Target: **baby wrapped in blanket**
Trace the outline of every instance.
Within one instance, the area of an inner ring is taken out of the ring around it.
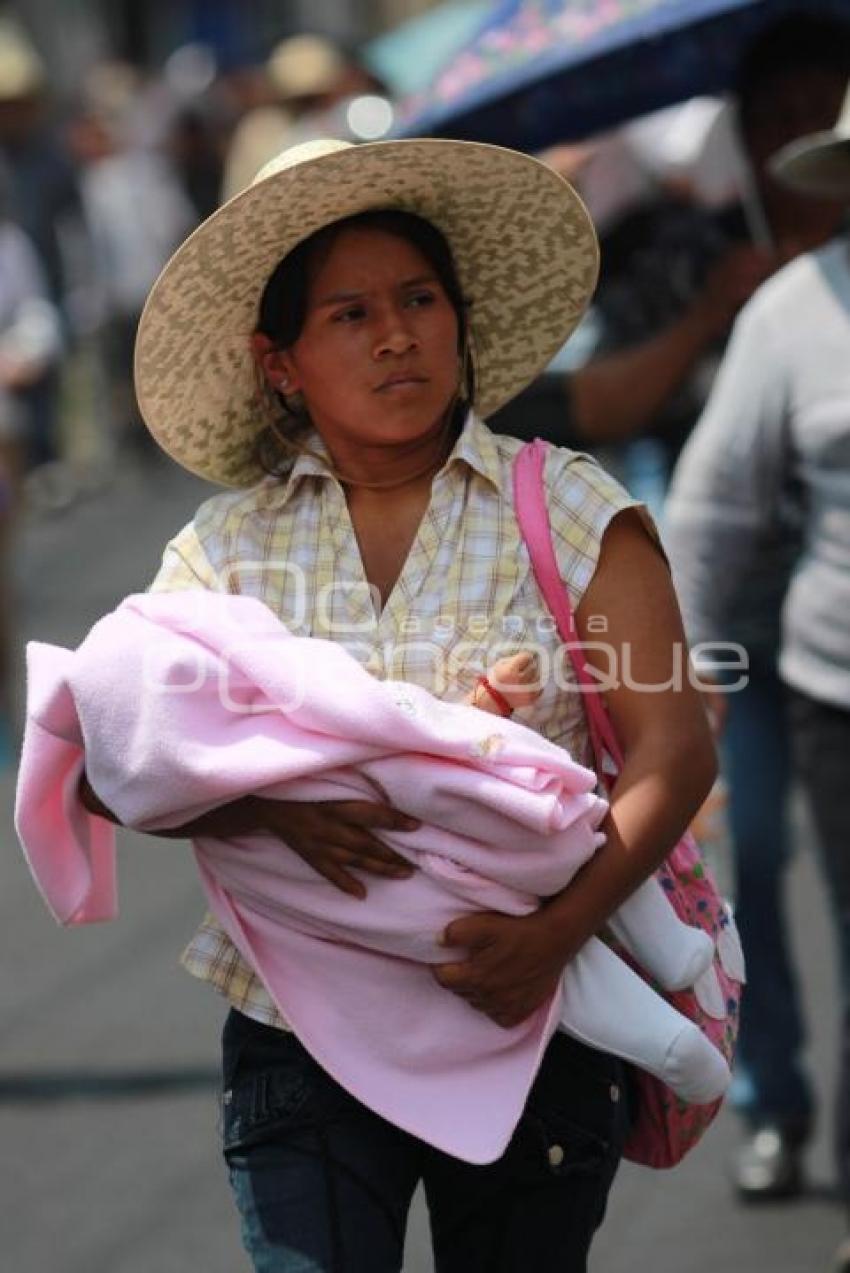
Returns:
[[[446,704],[415,685],[374,679],[337,644],[292,636],[260,601],[232,595],[180,593],[130,598],[96,625],[77,652],[32,643],[28,651],[28,714],[15,821],[34,876],[60,923],[85,923],[115,915],[114,827],[82,809],[75,791],[84,764],[93,788],[124,824],[151,831],[176,826],[249,792],[287,800],[378,799],[422,821],[419,831],[384,836],[417,870],[407,882],[374,878],[364,902],[337,891],[280,841],[264,835],[192,844],[210,906],[315,1059],[358,1098],[397,1125],[468,1161],[490,1161],[504,1151],[546,1043],[558,1026],[593,1046],[623,1056],[659,1076],[688,1102],[708,1102],[722,1093],[730,1076],[721,1054],[600,940],[592,938],[565,970],[561,998],[510,1031],[502,1029],[436,984],[427,966],[447,959],[438,939],[452,918],[478,908],[522,916],[562,889],[599,846],[607,805],[595,794],[596,776],[523,725],[459,704]],[[611,917],[610,931],[665,990],[696,984],[706,1011],[719,1011],[710,937],[681,923],[654,881],[647,882]]]
[[[600,953],[594,940],[589,968],[568,966],[564,976],[564,1008],[559,1028],[585,1043],[629,1060],[660,1078],[687,1103],[706,1103],[722,1095],[732,1077],[724,1059],[693,1023],[666,1002],[619,960],[614,972],[606,946]],[[609,930],[623,948],[668,992],[693,986],[705,1011],[722,1017],[723,1003],[712,967],[713,943],[706,932],[688,926],[677,916],[653,876],[631,895],[608,921]],[[480,679],[466,702],[489,713],[509,717],[515,709],[531,704],[540,693],[535,656],[522,652],[501,659]],[[652,1042],[648,1043],[646,1021],[651,1026]]]

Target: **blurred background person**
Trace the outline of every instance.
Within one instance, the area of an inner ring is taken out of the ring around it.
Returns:
[[[10,218],[11,176],[5,164],[0,164],[0,769],[11,762],[16,700],[12,652],[15,632],[14,617],[16,609],[10,578],[13,527],[30,430],[33,426],[33,391],[55,371],[62,349],[61,317],[48,296],[48,287],[35,248],[25,231]]]
[[[198,224],[213,212],[219,204],[227,145],[238,114],[226,87],[218,57],[213,49],[201,43],[189,43],[178,48],[167,58],[163,73],[166,87],[172,100],[160,145],[193,208],[195,220]]]
[[[538,382],[490,423],[517,436],[541,435],[582,447],[622,445],[611,461],[636,496],[647,499],[659,513],[670,468],[705,402],[728,329],[739,307],[771,270],[803,249],[821,244],[834,234],[843,215],[834,202],[809,200],[777,184],[766,162],[783,143],[830,124],[836,117],[850,63],[850,28],[844,21],[800,11],[763,30],[747,51],[738,70],[735,96],[738,134],[743,157],[734,168],[746,174],[738,202],[717,208],[700,202],[702,191],[648,169],[629,133],[597,145],[551,151],[549,160],[589,195],[591,210],[602,214],[600,279],[593,307],[578,334]],[[617,170],[626,170],[622,186],[617,186]]]
[[[205,97],[179,105],[166,138],[166,152],[191,204],[195,220],[198,224],[212,213],[218,207],[223,175],[225,148],[224,141],[227,125],[222,106],[211,98]]]
[[[246,113],[235,129],[226,158],[222,191],[222,202],[245,189],[262,166],[286,147],[324,134],[313,121],[332,109],[337,103],[360,93],[371,93],[378,84],[373,75],[351,54],[330,38],[316,33],[304,33],[283,39],[273,49],[264,67],[266,100]]]
[[[739,1042],[739,1103],[751,1133],[736,1163],[736,1186],[745,1199],[791,1196],[802,1190],[802,1150],[811,1134],[814,1110],[810,1079],[803,1066],[804,1031],[784,920],[782,886],[788,851],[782,809],[792,777],[805,793],[836,924],[844,1003],[835,1138],[840,1198],[850,1214],[850,827],[847,797],[850,748],[850,238],[846,228],[830,244],[800,256],[764,285],[741,312],[706,409],[678,463],[667,511],[667,537],[690,637],[696,641],[740,641],[740,613],[761,615],[767,643],[752,642],[750,682],[744,692],[728,694],[727,754],[732,760],[738,918],[747,955],[749,983]],[[841,207],[850,202],[850,93],[838,127],[785,150],[775,165],[781,178],[794,182],[795,197],[831,198]],[[837,1254],[835,1270],[850,1271],[850,1239]],[[790,580],[776,549],[793,558]],[[771,595],[782,589],[781,617]],[[790,726],[793,764],[785,754]]]
[[[830,127],[838,113],[850,74],[850,27],[839,20],[800,12],[766,29],[746,53],[738,74],[737,126],[751,175],[741,203],[719,211],[701,207],[677,189],[647,202],[645,195],[602,236],[602,279],[584,337],[592,352],[583,366],[545,379],[534,410],[519,401],[494,426],[557,438],[580,447],[640,438],[620,451],[620,474],[633,493],[661,509],[669,471],[708,394],[734,313],[769,272],[803,251],[826,243],[844,223],[845,209],[837,200],[804,195],[777,182],[768,162],[777,148],[807,133]],[[743,1116],[747,1134],[731,1170],[737,1196],[750,1201],[795,1195],[802,1189],[801,1156],[812,1129],[813,1097],[801,1060],[804,1036],[780,887],[789,849],[787,798],[791,780],[790,740],[785,697],[776,671],[782,601],[799,545],[799,529],[790,511],[760,537],[758,557],[727,618],[723,635],[747,648],[750,670],[746,689],[724,699],[727,708],[722,747],[737,918],[748,961],[749,976],[731,1101]]]
[[[82,205],[91,245],[98,328],[107,372],[110,450],[131,448],[144,457],[153,457],[155,449],[148,446],[132,387],[133,353],[138,322],[148,291],[168,258],[197,222],[196,211],[165,148],[139,144],[136,114],[143,85],[135,69],[125,63],[99,63],[84,80],[80,107],[69,131],[78,166]]]
[[[73,163],[50,116],[47,77],[43,61],[21,29],[10,20],[0,17],[0,155],[9,173],[8,204],[11,215],[29,237],[37,253],[49,297],[62,316],[66,348],[70,348],[73,336],[73,320],[69,302],[70,289],[65,245],[82,227],[82,213]],[[55,363],[25,391],[28,413],[24,463],[29,470],[56,460],[60,454],[59,420],[60,384],[59,366]]]

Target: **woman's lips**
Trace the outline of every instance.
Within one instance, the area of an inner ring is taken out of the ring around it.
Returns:
[[[382,392],[407,389],[425,384],[427,378],[410,374],[412,375],[400,375],[391,377],[384,381],[377,387],[376,392]]]

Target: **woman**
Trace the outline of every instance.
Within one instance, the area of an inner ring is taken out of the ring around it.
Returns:
[[[583,208],[563,179],[529,158],[501,149],[455,142],[411,141],[361,146],[317,142],[285,153],[184,244],[155,287],[141,322],[136,367],[140,403],[147,425],[168,453],[196,473],[249,490],[213,497],[169,546],[154,588],[247,592],[264,600],[294,632],[340,640],[376,677],[399,676],[459,701],[497,654],[531,646],[553,665],[559,642],[540,599],[512,512],[511,466],[518,444],[492,436],[480,420],[525,386],[572,331],[596,281],[596,243]],[[428,1196],[438,1270],[584,1268],[630,1123],[623,1065],[558,1034],[551,1043],[508,1151],[495,1164],[474,1167],[431,1149],[360,1106],[316,1066],[290,1032],[260,981],[209,919],[184,956],[188,969],[217,986],[232,1003],[224,1038],[224,1141],[246,1245],[258,1270],[361,1270],[376,1273],[401,1267],[407,1206],[420,1178]],[[605,633],[595,657],[609,672],[612,653],[622,671],[605,697],[628,754],[606,824],[607,844],[564,892],[527,919],[481,914],[456,920],[446,931],[447,960],[434,973],[443,988],[510,1029],[551,1000],[565,964],[668,853],[712,784],[713,747],[697,695],[674,676],[685,645],[668,572],[644,513],[590,461],[564,451],[552,453],[547,473],[550,510],[561,563],[582,635]],[[173,832],[184,836],[272,830],[333,884],[357,898],[370,874],[404,878],[408,865],[380,841],[383,829],[405,830],[407,818],[380,803],[289,804],[253,796]],[[551,675],[541,696],[519,715],[581,759],[590,755],[580,696],[562,692]],[[84,785],[87,807],[103,809]]]

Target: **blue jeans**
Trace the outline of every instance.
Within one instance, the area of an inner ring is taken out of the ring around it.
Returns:
[[[751,1125],[778,1124],[800,1141],[808,1134],[812,1116],[812,1094],[800,1060],[805,1040],[797,982],[792,965],[783,894],[790,849],[787,822],[787,796],[791,782],[790,728],[787,716],[786,692],[772,667],[753,661],[748,687],[728,696],[728,716],[722,744],[724,770],[729,790],[729,819],[735,870],[736,917],[747,961],[747,984],[744,995],[732,1101]]]
[[[380,1118],[337,1085],[311,1058],[294,1037],[230,1011],[223,1035],[223,1140],[231,1184],[241,1216],[243,1240],[258,1273],[397,1273],[401,1269],[408,1209],[417,1183],[423,1182],[429,1209],[436,1271],[446,1273],[584,1273],[591,1240],[601,1221],[630,1123],[627,1070],[621,1061],[591,1050],[559,1033],[552,1040],[511,1143],[502,1158],[490,1165],[473,1166],[438,1151]]]
[[[840,1195],[846,1207],[850,1207],[850,851],[850,804],[847,797],[847,785],[850,772],[850,710],[820,702],[794,690],[790,696],[790,714],[795,770],[809,806],[836,932],[841,998],[841,1018],[836,1109],[833,1124],[833,1141]]]

